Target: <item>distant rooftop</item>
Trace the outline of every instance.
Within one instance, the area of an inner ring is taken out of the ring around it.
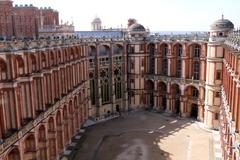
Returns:
[[[75,33],[78,37],[83,38],[89,37],[100,38],[104,37],[109,38],[118,37],[122,37],[124,36],[124,32],[120,31],[76,31]]]

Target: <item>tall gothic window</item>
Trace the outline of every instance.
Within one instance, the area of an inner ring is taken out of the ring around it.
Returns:
[[[105,69],[101,71],[100,74],[101,91],[102,103],[102,104],[106,104],[110,102],[110,95],[109,84],[109,80],[108,71],[109,70]]]
[[[91,73],[89,74],[90,84],[90,92],[91,104],[94,105],[96,104],[96,95],[95,90],[96,92],[96,86],[94,77],[93,73]]]
[[[115,95],[116,99],[118,99],[122,98],[122,89],[121,74],[121,68],[116,68],[114,71],[115,86]]]

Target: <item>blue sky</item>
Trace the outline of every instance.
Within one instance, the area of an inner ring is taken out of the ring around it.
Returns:
[[[224,17],[230,20],[235,24],[235,28],[240,26],[240,0],[150,0],[146,1],[136,0],[120,0],[116,1],[112,0],[13,0],[15,4],[32,4],[38,7],[50,7],[60,11],[60,19],[71,22],[74,21],[76,30],[91,30],[91,22],[96,15],[102,19],[103,26],[110,27],[126,26],[128,18],[135,18],[140,23],[152,31],[208,31],[211,25],[215,20],[220,19],[223,13]]]

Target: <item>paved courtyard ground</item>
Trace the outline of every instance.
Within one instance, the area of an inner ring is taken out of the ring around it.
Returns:
[[[212,160],[212,133],[204,130],[198,126],[198,123],[190,119],[180,119],[169,117],[156,113],[142,111],[126,114],[119,118],[98,124],[87,129],[86,136],[77,153],[74,159],[77,160]]]

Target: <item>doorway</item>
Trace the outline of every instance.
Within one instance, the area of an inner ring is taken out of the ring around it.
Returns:
[[[178,98],[175,102],[175,110],[177,115],[181,114],[180,113],[180,100]]]
[[[198,115],[198,105],[196,104],[192,104],[191,107],[191,117],[195,119],[197,119]]]

